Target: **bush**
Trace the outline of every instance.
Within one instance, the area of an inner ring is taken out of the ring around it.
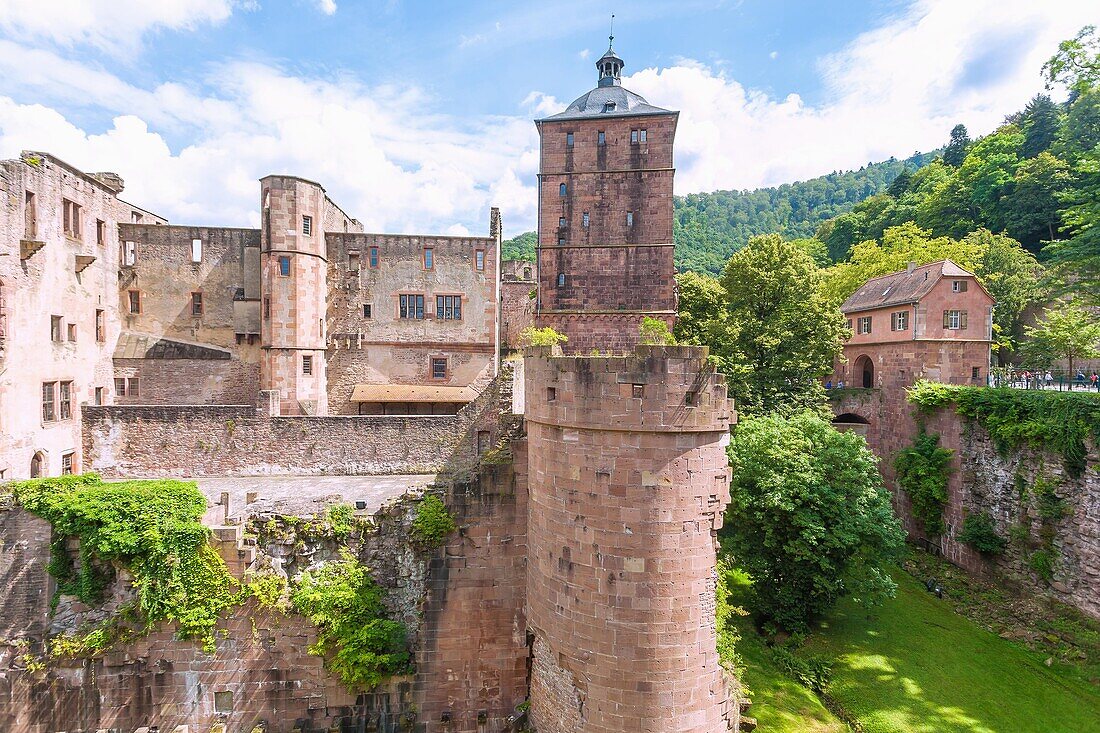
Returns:
[[[519,336],[518,343],[520,348],[537,347],[551,347],[559,345],[568,341],[567,337],[550,327],[540,328],[530,326],[523,329]]]
[[[898,486],[908,494],[914,515],[928,536],[938,536],[944,532],[943,511],[947,502],[947,488],[950,469],[949,465],[953,452],[939,446],[939,435],[926,433],[922,428],[911,447],[903,449],[896,457],[894,462]]]
[[[344,539],[348,537],[355,527],[354,508],[349,504],[337,504],[329,506],[326,510],[326,519],[334,535],[338,539]]]
[[[457,527],[453,518],[440,498],[434,495],[427,495],[417,505],[417,514],[412,523],[410,532],[414,543],[426,549],[432,549],[442,546],[446,541],[447,536],[454,532]]]
[[[1055,556],[1054,552],[1050,549],[1042,548],[1031,553],[1028,559],[1028,563],[1032,570],[1042,579],[1048,583],[1052,582],[1054,574]]]
[[[648,317],[644,317],[639,329],[639,343],[643,345],[657,346],[658,345],[676,345],[676,340],[668,326],[664,321]]]
[[[996,532],[995,523],[991,515],[985,512],[967,514],[964,519],[958,540],[970,546],[974,549],[984,554],[1001,554],[1007,546],[1007,540]]]
[[[859,434],[839,432],[814,412],[805,412],[786,419],[777,415],[743,418],[734,431],[729,451],[732,468],[731,499],[722,542],[732,553],[734,561],[753,578],[758,612],[790,630],[804,629],[809,621],[830,609],[841,596],[850,595],[865,605],[872,605],[893,594],[896,587],[885,567],[899,558],[904,546],[904,533],[893,512],[873,455]]]
[[[291,596],[292,606],[318,627],[318,640],[309,650],[311,654],[323,656],[332,654],[327,666],[353,691],[374,688],[385,678],[408,671],[411,659],[407,646],[407,633],[404,625],[386,618],[383,590],[371,579],[368,569],[345,550],[340,560],[327,563],[317,570],[303,572]]]

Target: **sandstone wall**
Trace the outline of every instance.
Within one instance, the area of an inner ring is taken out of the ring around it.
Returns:
[[[138,377],[140,386],[138,395],[117,398],[117,404],[160,405],[188,405],[205,404],[238,405],[255,404],[259,396],[259,365],[258,356],[253,360],[229,359],[114,359],[114,377],[119,378]]]

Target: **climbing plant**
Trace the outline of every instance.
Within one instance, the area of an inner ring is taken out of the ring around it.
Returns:
[[[412,523],[410,532],[413,542],[421,547],[429,549],[438,547],[445,543],[448,536],[456,530],[456,523],[443,502],[437,495],[427,495],[418,504],[415,518]]]
[[[161,621],[176,622],[180,639],[199,639],[208,650],[213,650],[215,626],[220,613],[236,603],[235,583],[218,553],[208,544],[209,530],[200,523],[207,502],[193,482],[159,480],[104,483],[96,473],[17,482],[12,488],[22,507],[52,524],[55,534],[49,571],[57,580],[59,594],[73,595],[91,606],[97,603],[120,567],[131,573],[137,601],[130,610],[132,621],[148,628]],[[68,546],[69,539],[79,540],[80,566],[75,568]],[[100,637],[108,631],[106,625],[85,646],[103,648]]]
[[[977,512],[966,515],[957,539],[984,554],[1001,554],[1007,545],[1007,540],[996,532],[995,522],[990,514],[986,512]]]
[[[921,524],[925,533],[930,536],[940,535],[944,532],[943,511],[947,501],[947,488],[950,471],[950,462],[953,452],[939,445],[939,435],[927,433],[922,428],[911,446],[900,451],[894,462],[898,485],[909,496],[914,516]]]

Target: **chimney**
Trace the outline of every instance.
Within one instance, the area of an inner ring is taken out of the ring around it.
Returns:
[[[912,274],[915,270],[917,266],[916,262],[912,261],[908,261],[906,270],[907,274]]]
[[[99,172],[90,175],[94,179],[117,196],[124,188],[124,181],[117,173],[111,172]]]
[[[500,241],[502,238],[502,225],[499,207],[491,207],[490,214],[490,229],[489,236]]]

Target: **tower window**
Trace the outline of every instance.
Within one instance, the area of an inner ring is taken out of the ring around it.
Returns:
[[[193,316],[201,316],[203,313],[203,301],[201,292],[191,292],[191,311]]]
[[[602,146],[606,144],[606,136],[604,131],[598,131],[597,136],[597,141],[598,145]]]
[[[560,246],[564,246],[566,241],[564,237],[559,237],[558,240],[558,245]]]
[[[97,342],[105,342],[106,338],[105,333],[105,311],[101,309],[95,309],[95,337]]]
[[[60,342],[63,340],[62,335],[62,316],[56,315],[51,315],[51,340],[55,342]]]
[[[313,359],[312,355],[304,355],[302,358],[302,375],[312,375]]]
[[[126,266],[134,266],[136,263],[136,243],[132,241],[126,241],[123,245],[123,264]]]
[[[590,219],[589,212],[583,212],[582,217],[582,225],[584,228],[588,228],[590,224]]]
[[[484,271],[485,267],[485,250],[475,250],[475,269],[478,271]]]
[[[566,135],[566,145],[570,148],[574,146],[574,133],[569,131]]]
[[[358,272],[360,268],[359,252],[348,252],[348,271],[352,273]]]
[[[559,186],[559,196],[567,196],[567,184],[562,182]]]
[[[564,229],[567,225],[567,221],[565,217],[560,217],[559,220],[559,227]]]
[[[97,245],[102,246],[106,244],[106,222],[97,218],[96,223],[96,237]]]
[[[432,248],[425,248],[423,252],[423,261],[424,269],[430,270],[434,268],[434,253]]]
[[[630,142],[633,144],[637,144],[639,141],[639,130],[631,130],[630,137]]]
[[[432,373],[432,379],[447,379],[447,358],[432,357],[431,361]]]
[[[312,236],[312,217],[307,215],[302,215],[302,231],[304,235],[308,236]]]
[[[137,314],[141,313],[141,296],[140,291],[136,290],[128,290],[129,304],[129,312],[132,314]]]
[[[639,139],[641,143],[647,142],[647,130],[642,128],[639,132]]]
[[[287,256],[281,256],[278,261],[279,265],[279,272],[280,276],[288,277],[290,274],[290,258]]]
[[[558,287],[564,287],[566,283],[566,277],[565,273],[558,273],[557,280]]]
[[[363,319],[372,319],[372,304],[367,304],[363,304]]]
[[[263,315],[264,319],[271,319],[271,302],[270,297],[265,297],[263,305]]]
[[[372,246],[369,250],[369,267],[373,269],[379,267],[379,251],[378,247]]]
[[[67,199],[63,199],[63,229],[65,234],[70,237],[76,239],[81,239],[81,221],[82,207],[74,202]]]
[[[201,238],[194,238],[191,243],[191,263],[198,263],[202,261],[203,245]]]
[[[626,227],[633,227],[634,223],[634,212],[628,211],[626,214]]]

